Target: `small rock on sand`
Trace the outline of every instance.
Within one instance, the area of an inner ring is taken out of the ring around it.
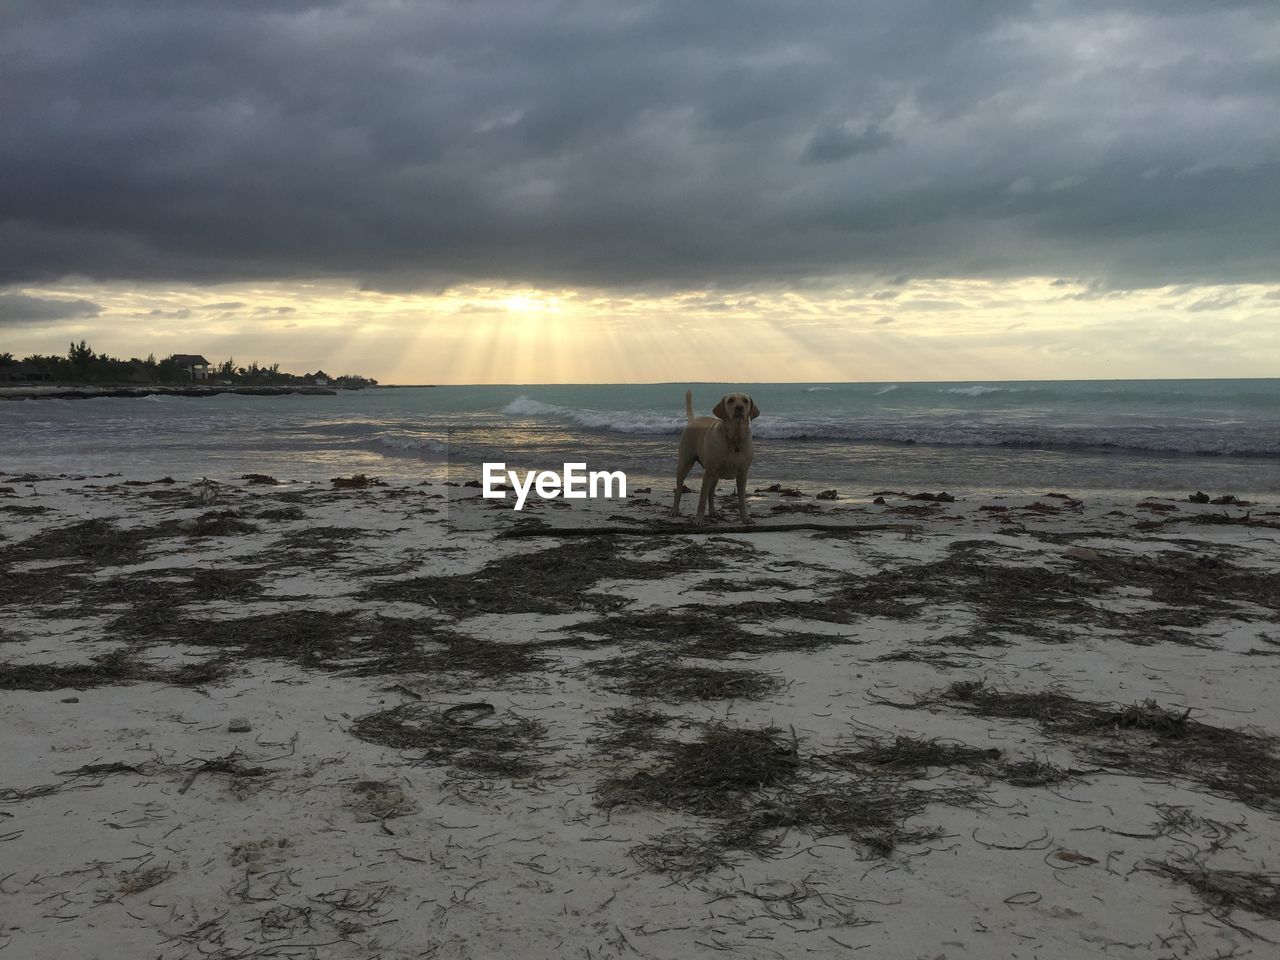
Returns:
[[[248,720],[241,718],[235,718],[228,723],[228,732],[233,733],[245,733],[250,732],[252,728]]]

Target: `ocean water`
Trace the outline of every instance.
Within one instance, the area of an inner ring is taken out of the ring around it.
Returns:
[[[1241,495],[1280,494],[1280,379],[943,383],[694,384],[695,410],[706,414],[723,393],[740,388],[752,394],[763,414],[752,424],[756,443],[753,485],[777,481],[858,494],[881,488],[946,489],[954,493],[1131,492],[1183,495],[1194,490]],[[625,470],[632,484],[670,488],[676,436],[683,424],[684,384],[383,388],[325,396],[181,398],[0,401],[0,472],[95,473],[229,479],[251,471],[308,480],[361,471],[399,480],[479,477],[483,462],[502,461],[517,469],[557,469],[566,461],[586,462],[589,469]]]

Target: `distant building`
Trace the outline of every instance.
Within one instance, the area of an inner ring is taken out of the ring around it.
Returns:
[[[207,381],[209,377],[210,362],[201,355],[191,355],[175,354],[170,359],[179,367],[187,371],[192,381]]]
[[[322,370],[318,370],[316,373],[304,375],[304,379],[316,386],[328,386],[331,378]]]

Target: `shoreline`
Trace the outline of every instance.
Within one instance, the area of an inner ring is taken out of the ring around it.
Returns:
[[[142,387],[50,386],[0,387],[0,399],[12,400],[124,398],[135,398],[156,395],[192,397],[207,397],[225,393],[261,396],[277,396],[293,394],[336,396],[340,389],[305,385],[291,386],[228,386],[186,387],[157,385]]]
[[[662,495],[604,501],[531,500],[520,514],[470,488],[431,482],[355,486],[254,477],[220,483],[148,476],[38,476],[9,469],[0,476],[0,721],[11,749],[0,791],[5,861],[0,939],[22,957],[312,954],[326,958],[612,957],[870,955],[884,958],[1107,955],[1133,960],[1164,950],[1207,960],[1280,936],[1280,917],[1241,883],[1273,883],[1280,847],[1280,701],[1272,658],[1280,655],[1280,497],[1242,506],[1048,493],[921,499],[894,486],[878,502],[752,495],[753,531],[723,524],[673,531]]]

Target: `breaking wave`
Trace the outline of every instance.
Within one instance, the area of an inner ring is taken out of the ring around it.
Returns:
[[[1181,421],[1170,418],[1114,418],[1110,422],[1083,420],[1075,423],[1004,417],[997,414],[958,414],[954,411],[887,417],[880,411],[873,415],[848,414],[842,417],[762,416],[753,422],[753,434],[760,439],[862,443],[895,443],[928,445],[1073,450],[1127,450],[1154,453],[1280,457],[1280,431],[1260,435],[1257,429],[1235,428],[1227,422]],[[519,396],[502,410],[507,415],[572,423],[590,430],[621,434],[661,436],[677,434],[685,424],[684,418],[637,411],[600,411],[562,406]],[[981,388],[989,392],[1000,388]]]
[[[653,435],[678,434],[686,424],[685,418],[651,413],[641,413],[626,411],[614,411],[610,412],[571,408],[534,400],[526,396],[519,396],[502,409],[504,413],[515,416],[550,417],[569,421],[588,428],[626,434]]]
[[[976,397],[994,393],[1005,392],[1012,392],[1009,388],[976,385],[965,387],[944,388],[939,392],[950,394],[972,397]]]

